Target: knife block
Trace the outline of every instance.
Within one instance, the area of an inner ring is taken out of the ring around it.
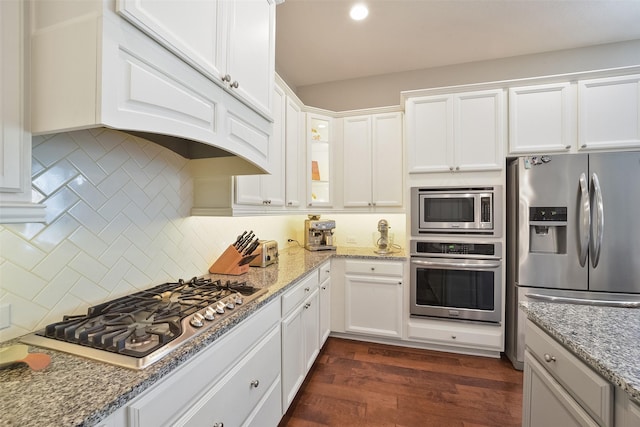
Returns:
[[[211,266],[209,269],[209,273],[214,274],[241,275],[245,273],[249,270],[249,262],[256,256],[254,255],[243,256],[234,246],[230,245],[218,258]],[[244,264],[243,261],[247,261]]]

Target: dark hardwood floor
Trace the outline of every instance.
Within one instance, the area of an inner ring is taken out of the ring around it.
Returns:
[[[522,410],[522,372],[515,370],[507,359],[492,359],[348,340],[330,337],[327,341],[294,401],[281,422],[279,427],[322,426],[520,426]]]

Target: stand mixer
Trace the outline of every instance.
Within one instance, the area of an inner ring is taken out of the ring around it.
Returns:
[[[336,225],[334,220],[320,220],[320,215],[308,215],[309,219],[305,220],[305,236],[304,247],[308,250],[312,251],[329,250],[336,250],[333,240],[333,235]]]
[[[390,227],[387,220],[381,219],[378,223],[378,231],[380,234],[375,243],[377,248],[374,252],[382,255],[392,253],[393,243],[390,239],[389,234],[389,229]]]

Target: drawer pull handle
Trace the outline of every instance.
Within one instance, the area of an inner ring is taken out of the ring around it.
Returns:
[[[453,338],[451,339],[455,339],[454,340],[458,337],[455,335],[450,336]]]
[[[224,423],[222,422],[217,422],[212,426],[215,427],[224,427]]]
[[[259,385],[259,380],[257,379],[252,381],[251,381],[250,385],[252,386],[250,387],[257,388]]]
[[[375,271],[375,267],[371,267],[371,271]]]
[[[556,357],[548,354],[549,353],[545,353],[544,356],[544,360],[547,362],[554,362],[556,361]]]
[[[309,292],[310,290],[309,286],[308,288],[307,286],[304,290],[305,292]]]

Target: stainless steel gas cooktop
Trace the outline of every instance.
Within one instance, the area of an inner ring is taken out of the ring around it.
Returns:
[[[225,282],[195,277],[188,281],[180,280],[174,283],[166,283],[89,308],[86,315],[64,316],[62,321],[48,325],[45,329],[23,337],[22,342],[90,358],[134,369],[142,369],[156,362],[173,350],[229,317],[236,307],[254,300],[268,290],[252,287],[243,282]]]

